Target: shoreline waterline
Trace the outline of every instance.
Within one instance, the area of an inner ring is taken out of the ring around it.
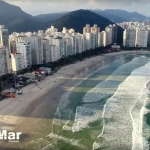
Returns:
[[[46,135],[46,133],[40,136],[40,133],[42,129],[38,129],[37,127],[36,131],[33,123],[33,126],[31,122],[34,122],[39,121],[39,126],[40,128],[40,123],[44,128],[44,125],[43,120],[48,121],[46,127],[50,126],[51,127],[47,130],[50,134],[52,130],[52,125],[50,125],[53,121],[54,116],[61,98],[65,92],[76,85],[83,80],[84,76],[88,76],[91,72],[91,68],[93,72],[93,70],[99,67],[102,67],[107,65],[107,63],[111,63],[111,58],[113,59],[117,56],[122,55],[135,54],[137,53],[132,51],[130,52],[125,52],[106,54],[103,56],[98,56],[90,58],[78,63],[62,67],[56,74],[45,79],[45,81],[41,82],[40,85],[43,89],[40,91],[33,86],[35,85],[28,85],[30,86],[24,88],[23,90],[24,94],[22,97],[18,97],[16,101],[11,99],[12,100],[7,100],[2,102],[0,108],[2,108],[0,111],[3,116],[4,114],[4,120],[0,123],[3,128],[8,127],[1,124],[6,121],[7,122],[11,124],[13,121],[14,116],[16,117],[16,121],[14,122],[15,126],[15,128],[12,127],[10,130],[19,130],[26,133],[30,135],[30,132],[33,128],[33,131],[38,134],[37,138]],[[30,130],[26,127],[28,124],[32,126]],[[7,107],[10,103],[12,107],[12,110],[8,109],[11,107]],[[7,121],[5,115],[12,117],[12,119],[7,118]],[[147,54],[143,52],[142,52],[138,52],[137,54]],[[33,93],[29,94],[28,95],[29,89]],[[58,78],[62,75],[63,79]],[[18,99],[21,99],[21,102],[18,101]],[[45,110],[45,114],[43,113]],[[104,61],[103,63],[101,62]],[[52,119],[51,121],[49,120]],[[34,137],[34,132],[33,134]]]

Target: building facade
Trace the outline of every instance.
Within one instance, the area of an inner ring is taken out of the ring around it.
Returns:
[[[136,34],[136,30],[132,29],[126,29],[123,34],[123,46],[126,47],[135,47]]]
[[[33,36],[32,36],[28,38],[28,42],[30,43],[31,47],[32,62],[33,65],[36,65],[43,64],[44,59],[43,56],[43,38],[39,36],[35,35]]]
[[[0,46],[0,75],[4,75],[10,73],[10,68],[9,63],[10,65],[9,60],[9,55],[8,48],[3,46]]]
[[[19,44],[18,42],[16,47],[17,49],[17,53],[21,53],[22,55],[22,56],[24,63],[25,68],[31,67],[32,65],[32,60],[31,51],[31,47],[29,41],[28,43],[23,41],[21,42],[20,40]]]
[[[60,59],[60,55],[59,51],[58,51],[56,46],[55,45],[51,45],[50,48],[50,50],[51,62],[55,62],[59,60]]]
[[[148,31],[144,30],[136,30],[136,34],[135,47],[139,47],[146,48],[148,44]]]
[[[50,50],[49,40],[47,39],[43,39],[43,55],[44,63],[47,63],[51,61]]]
[[[11,63],[12,67],[11,65],[12,72],[17,72],[26,68],[25,65],[23,55],[20,53],[12,53],[11,56]]]
[[[109,26],[105,28],[106,36],[106,45],[109,45],[113,43],[113,29],[112,25],[109,25]]]
[[[5,29],[4,25],[0,25],[0,46],[4,46],[7,47],[8,45],[8,31],[9,30]]]

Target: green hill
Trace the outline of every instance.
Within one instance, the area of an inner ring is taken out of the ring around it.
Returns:
[[[42,14],[35,16],[34,15],[34,19],[38,21],[45,22],[54,20],[58,19],[63,16],[63,15],[69,13],[67,12],[61,12],[59,13],[52,13],[46,14]]]
[[[61,32],[63,27],[70,28],[76,29],[74,30],[77,32],[83,33],[81,32],[83,32],[83,28],[86,24],[90,24],[92,27],[95,23],[96,24],[100,27],[101,32],[103,30],[105,30],[105,27],[111,24],[115,24],[114,23],[107,19],[95,13],[88,10],[75,10],[77,11],[73,11],[67,14],[66,14],[57,20],[52,23],[52,25],[53,25],[57,28],[58,28],[59,32],[60,30]],[[118,44],[121,44],[123,40],[122,37],[123,39],[123,29],[119,27],[118,28]]]
[[[35,19],[33,16],[26,13],[19,7],[14,5],[9,4],[1,0],[0,1],[0,23],[1,25],[5,25],[8,29],[9,33],[16,32],[20,32],[35,31],[46,28],[50,25],[51,21],[47,22],[44,23],[36,20]]]
[[[22,10],[20,7],[13,5],[7,3],[1,0],[0,1],[0,24],[5,24],[5,25],[9,24],[15,20],[21,18],[27,18],[25,19],[30,18],[31,20],[32,16],[28,14],[23,11]]]
[[[129,12],[124,10],[118,9],[108,9],[104,10],[98,9],[95,10],[89,9],[89,11],[93,12],[106,18],[116,23],[126,22],[131,21],[141,21],[150,20],[150,17],[147,17],[139,13],[135,12]],[[39,21],[45,22],[50,20],[54,20],[58,19],[63,16],[63,15],[69,13],[67,12],[62,12],[58,13],[55,13],[43,14],[35,16],[34,18]]]
[[[112,24],[114,23],[104,17],[101,16],[95,13],[88,10],[81,10],[73,11],[69,13],[65,14],[67,12],[62,12],[66,15],[64,15],[61,13],[47,14],[45,19],[44,17],[45,15],[40,15],[37,17],[33,17],[33,16],[26,13],[19,7],[14,5],[9,4],[1,0],[0,1],[0,24],[5,25],[7,29],[8,27],[9,34],[13,32],[24,32],[31,31],[31,32],[39,30],[43,30],[50,26],[50,25],[54,25],[55,26],[61,31],[63,27],[72,28],[73,28],[78,32],[82,33],[83,27],[87,24],[94,25],[92,24],[96,24],[102,29],[100,30],[104,30],[107,25]],[[122,43],[122,35],[123,33],[120,27],[119,26],[118,34],[119,36],[118,41],[119,39],[118,43]],[[54,21],[53,20],[57,18],[60,18]]]

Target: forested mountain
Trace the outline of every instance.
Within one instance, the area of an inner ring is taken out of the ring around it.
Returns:
[[[104,17],[97,14],[91,11],[87,10],[78,10],[67,13],[67,12],[58,13],[43,15],[41,15],[34,17],[33,16],[26,13],[19,7],[14,5],[11,5],[1,0],[0,1],[0,24],[5,25],[8,29],[9,33],[16,32],[24,32],[31,31],[31,32],[39,30],[44,30],[50,26],[50,25],[54,25],[55,26],[61,31],[63,27],[72,28],[73,28],[78,32],[82,33],[83,29],[83,27],[87,24],[94,25],[92,24],[96,24],[102,29],[100,30],[104,30],[106,26],[107,26],[114,23]],[[118,34],[121,38],[120,37],[120,41],[122,41],[122,30],[119,26],[118,28],[119,30]]]
[[[95,23],[96,24],[100,27],[101,32],[103,30],[105,30],[105,27],[111,24],[115,24],[113,22],[95,13],[88,10],[77,10],[66,14],[52,23],[52,25],[53,25],[61,31],[63,27],[70,28],[76,29],[74,30],[77,32],[83,33],[81,32],[83,32],[83,28],[86,24],[90,24],[92,27]],[[123,31],[124,30],[120,27],[118,27],[118,37],[119,37],[118,39],[119,43],[122,43]]]
[[[33,16],[26,13],[19,7],[14,5],[12,5],[0,0],[0,23],[1,25],[5,25],[8,28],[9,32],[9,33],[14,32],[31,31],[35,31],[40,29],[44,29],[48,27],[49,26],[51,22],[50,21],[45,23],[35,20]]]

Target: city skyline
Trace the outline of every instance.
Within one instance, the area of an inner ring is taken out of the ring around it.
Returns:
[[[56,0],[41,0],[37,1],[33,0],[10,0],[3,0],[6,2],[20,7],[26,12],[34,16],[36,15],[49,13],[53,13],[65,11],[71,11],[79,9],[103,9],[101,10],[108,9],[120,9],[125,10],[131,12],[135,12],[135,11],[142,14],[146,16],[150,16],[149,12],[150,2],[150,1],[146,0],[126,0],[124,1],[116,0],[112,2],[111,0],[82,0],[82,2],[78,0],[71,0],[73,1],[66,0],[60,0],[62,1]],[[65,2],[67,1],[67,3]],[[65,5],[67,4],[67,6]]]

